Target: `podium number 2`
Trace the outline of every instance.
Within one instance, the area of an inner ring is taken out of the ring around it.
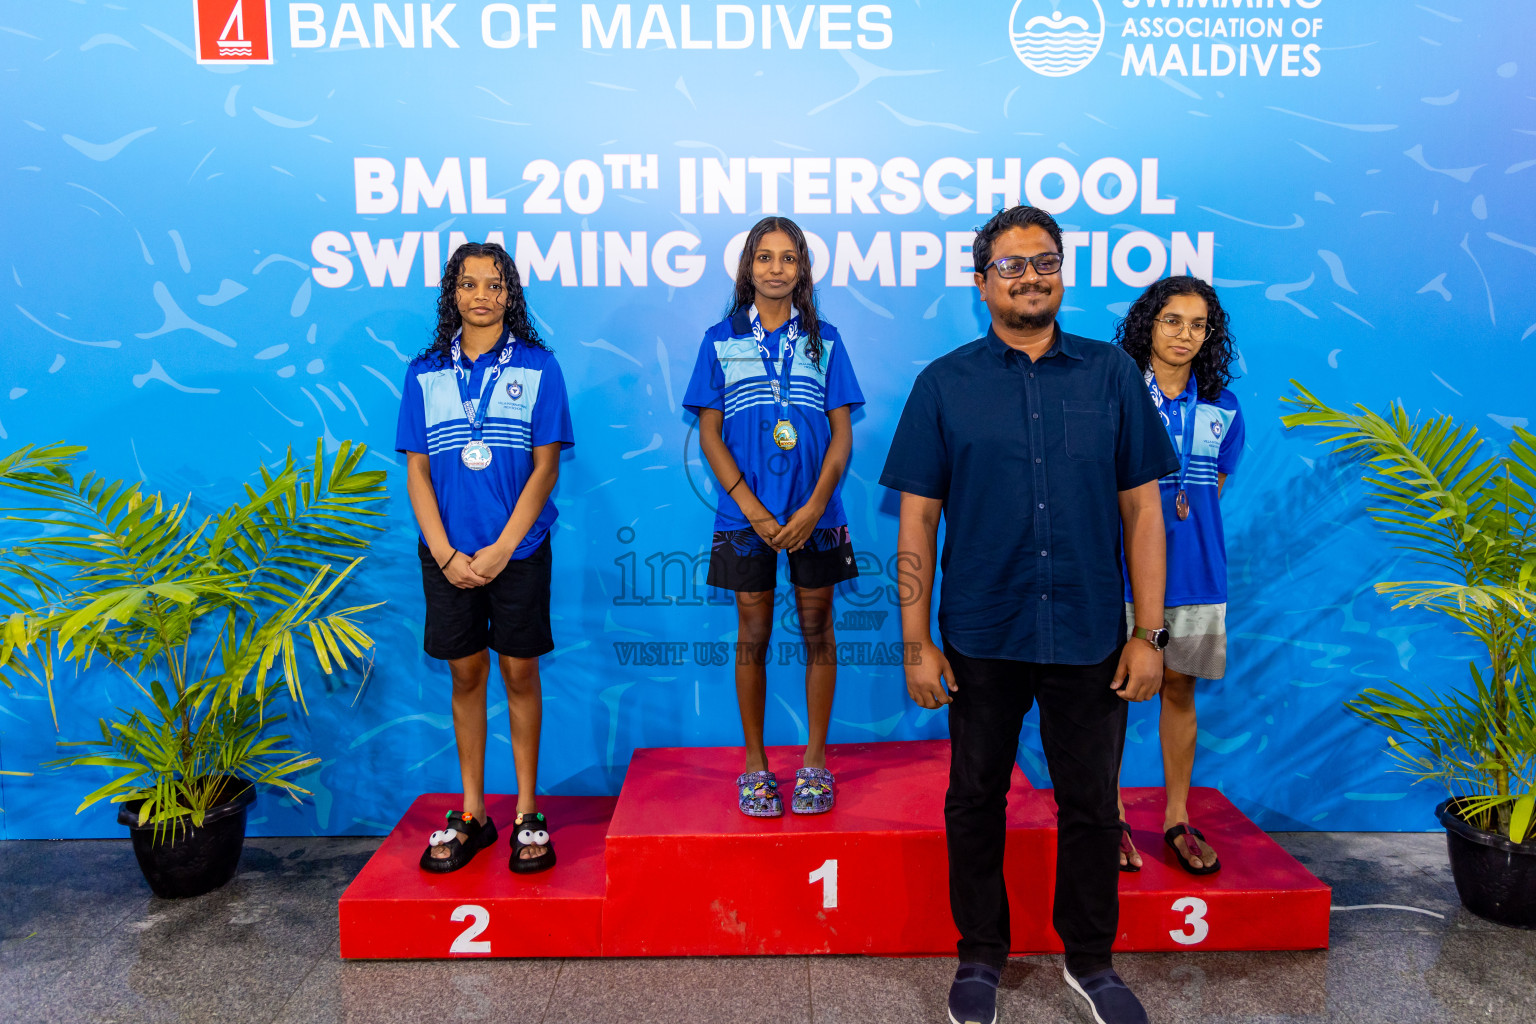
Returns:
[[[471,923],[453,941],[449,952],[454,954],[491,953],[491,941],[476,938],[488,927],[490,917],[488,912],[484,907],[477,905],[461,905],[452,910],[451,921],[458,922],[469,919]]]
[[[1172,906],[1173,911],[1185,913],[1185,929],[1171,930],[1169,934],[1173,941],[1182,945],[1196,945],[1205,940],[1209,933],[1209,924],[1205,917],[1209,907],[1203,899],[1192,897],[1184,897],[1175,901]]]
[[[838,863],[836,859],[829,859],[809,874],[808,882],[813,885],[819,881],[822,885],[822,908],[827,909],[835,909],[838,905]]]

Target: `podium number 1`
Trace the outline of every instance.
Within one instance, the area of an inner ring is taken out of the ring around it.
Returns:
[[[453,941],[449,952],[456,954],[491,953],[491,941],[476,938],[489,926],[489,913],[484,907],[477,905],[461,905],[452,910],[451,921],[459,922],[469,919],[471,923]]]
[[[1208,905],[1204,900],[1196,897],[1184,897],[1175,901],[1172,906],[1173,911],[1185,913],[1184,928],[1177,930],[1170,930],[1169,934],[1173,941],[1182,945],[1195,945],[1204,941],[1208,936],[1210,928],[1205,916],[1208,910]]]
[[[836,859],[828,859],[816,869],[809,873],[808,881],[811,885],[821,881],[822,887],[822,905],[824,909],[835,909],[838,905],[838,863]]]

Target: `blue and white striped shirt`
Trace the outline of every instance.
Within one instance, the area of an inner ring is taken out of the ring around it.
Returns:
[[[771,513],[783,522],[811,498],[830,442],[829,410],[865,402],[840,336],[833,326],[820,320],[821,352],[819,363],[811,361],[797,311],[782,327],[761,337],[778,378],[782,348],[792,329],[794,349],[789,378],[789,420],[799,436],[795,447],[785,452],[774,443],[771,432],[780,415],[749,312],[744,310],[710,328],[705,335],[682,404],[696,413],[705,407],[723,411],[722,438],[745,476],[744,482]],[[743,529],[751,526],[735,501],[720,490],[715,530]],[[817,529],[848,525],[838,488],[817,524]]]
[[[427,454],[441,518],[451,546],[469,555],[497,540],[533,470],[532,448],[555,442],[568,449],[574,442],[565,383],[559,365],[550,351],[513,339],[513,352],[489,391],[480,398],[486,372],[495,364],[505,341],[473,361],[461,361],[469,372],[468,392],[472,399],[490,402],[480,439],[492,449],[493,462],[481,471],[464,467],[459,453],[471,439],[471,429],[448,357],[435,355],[413,359],[406,373],[397,430],[397,451]],[[514,553],[513,559],[527,558],[541,545],[558,516],[551,498]]]
[[[1199,399],[1193,375],[1183,395],[1170,399],[1159,389],[1152,395],[1175,450],[1182,453],[1185,424],[1193,409],[1194,433],[1189,469],[1185,481],[1190,516],[1184,521],[1177,518],[1175,503],[1179,477],[1177,471],[1160,479],[1167,550],[1167,571],[1164,604],[1168,607],[1202,604],[1224,604],[1227,599],[1227,562],[1217,474],[1230,475],[1236,470],[1243,454],[1245,427],[1239,404],[1232,392],[1224,388],[1214,403]],[[1125,600],[1131,600],[1128,580]]]

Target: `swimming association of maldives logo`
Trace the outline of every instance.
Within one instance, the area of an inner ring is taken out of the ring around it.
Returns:
[[[1099,0],[1016,0],[1010,18],[1010,38],[1015,53],[1025,66],[1045,77],[1064,77],[1080,71],[1089,65],[1101,49],[1105,33],[1105,20]]]
[[[270,5],[271,0],[193,0],[196,51],[198,64],[272,64]]]

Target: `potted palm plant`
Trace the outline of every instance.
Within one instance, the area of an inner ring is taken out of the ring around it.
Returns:
[[[384,473],[358,469],[366,448],[347,442],[328,459],[319,443],[312,461],[300,464],[290,451],[275,468],[263,467],[239,502],[196,520],[190,498],[174,504],[133,484],[71,471],[84,449],[62,445],[22,447],[0,460],[0,512],[12,542],[0,554],[0,604],[10,606],[0,630],[0,680],[29,679],[45,688],[57,728],[55,681],[63,668],[107,667],[126,676],[138,698],[100,723],[100,738],[66,743],[57,767],[108,769],[112,779],[86,796],[76,813],[103,800],[119,805],[119,821],[129,827],[138,861],[153,891],[165,897],[192,896],[219,887],[233,876],[244,841],[246,812],[261,785],[298,799],[308,794],[297,778],[319,761],[287,746],[291,737],[272,732],[286,716],[275,708],[279,701],[304,707],[301,666],[314,662],[327,675],[364,662],[372,644],[358,617],[376,604],[335,608],[337,595],[366,553],[385,494]]]
[[[1536,435],[1517,426],[1515,439],[1504,453],[1487,453],[1476,429],[1442,415],[1419,422],[1395,402],[1384,417],[1360,405],[1350,412],[1332,408],[1292,380],[1297,394],[1284,400],[1300,411],[1281,417],[1286,428],[1317,427],[1328,433],[1319,443],[1358,460],[1372,503],[1368,512],[1401,549],[1432,570],[1434,578],[1376,583],[1376,591],[1397,599],[1394,608],[1420,608],[1444,615],[1482,647],[1482,657],[1470,664],[1467,683],[1437,690],[1425,682],[1394,683],[1387,689],[1367,689],[1346,704],[1351,712],[1387,730],[1389,751],[1401,769],[1419,780],[1443,783],[1449,795],[1436,809],[1447,830],[1450,863],[1461,900],[1474,913],[1500,923],[1536,928],[1536,723],[1536,593],[1530,588],[1536,567]]]

